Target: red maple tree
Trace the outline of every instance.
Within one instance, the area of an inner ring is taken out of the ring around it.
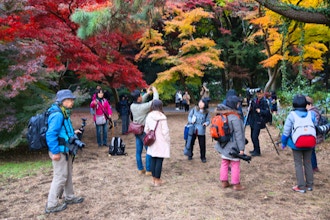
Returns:
[[[140,33],[127,35],[116,30],[110,32],[104,31],[96,35],[85,40],[78,38],[76,34],[78,26],[70,20],[70,16],[74,13],[75,9],[92,5],[103,4],[109,1],[104,0],[28,0],[24,8],[14,14],[10,14],[1,18],[0,23],[1,32],[0,39],[7,42],[24,42],[25,46],[34,44],[41,45],[42,49],[40,47],[34,51],[34,57],[45,58],[35,64],[40,64],[49,72],[56,72],[69,70],[73,71],[81,77],[84,76],[90,80],[101,82],[112,88],[117,88],[124,86],[131,90],[137,87],[141,87],[146,86],[146,82],[142,79],[142,74],[133,62],[134,58],[135,40],[140,37]],[[27,68],[20,78],[27,78],[26,83],[37,79],[32,72],[36,73],[37,69]],[[13,80],[18,80],[18,78],[13,78]],[[18,65],[13,67],[17,69]]]

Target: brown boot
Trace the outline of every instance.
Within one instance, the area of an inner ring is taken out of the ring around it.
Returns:
[[[245,189],[246,188],[241,185],[241,184],[237,184],[233,186],[233,189],[237,191],[240,191]]]
[[[230,186],[229,182],[227,181],[222,181],[222,188],[226,188]]]

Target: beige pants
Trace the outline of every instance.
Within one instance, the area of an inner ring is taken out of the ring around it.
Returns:
[[[59,161],[56,161],[52,160],[53,170],[53,178],[50,189],[48,197],[47,207],[50,208],[56,206],[58,203],[58,197],[60,197],[62,192],[65,199],[72,199],[74,196],[73,186],[72,179],[72,156],[68,155],[66,159],[66,154],[61,154],[61,157]],[[53,155],[53,154],[49,151],[49,155],[51,159]]]

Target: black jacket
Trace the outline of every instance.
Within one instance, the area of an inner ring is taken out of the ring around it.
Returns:
[[[271,121],[270,120],[271,115],[268,103],[266,99],[264,98],[263,98],[258,101],[259,100],[255,99],[251,102],[251,106],[248,117],[248,122],[250,126],[254,128],[258,126],[262,129],[265,128],[267,122]],[[257,113],[256,109],[258,108],[260,109],[260,113]]]

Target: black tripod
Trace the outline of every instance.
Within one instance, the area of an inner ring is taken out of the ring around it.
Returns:
[[[252,98],[251,100],[250,98],[249,103],[246,116],[244,120],[244,130],[245,132],[245,127],[246,127],[250,111],[252,102]],[[273,144],[277,154],[279,155],[278,148],[277,150],[276,145],[271,135],[267,126],[267,124],[265,124],[265,127],[270,138]]]

